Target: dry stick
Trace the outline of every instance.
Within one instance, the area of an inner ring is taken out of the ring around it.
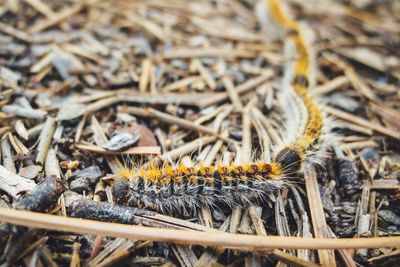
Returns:
[[[155,158],[149,161],[145,164],[144,163],[143,167],[148,167],[154,165],[170,160],[174,160],[178,158],[194,151],[200,147],[204,145],[206,145],[212,142],[216,139],[214,136],[208,136],[206,137],[202,137],[194,140],[166,153],[163,154],[157,158]]]
[[[321,265],[317,264],[316,264],[312,262],[303,260],[293,255],[291,255],[280,250],[276,249],[275,249],[270,253],[266,253],[271,255],[280,261],[289,265],[289,266],[308,267],[317,267]]]
[[[67,19],[72,16],[78,13],[86,6],[94,4],[97,0],[88,2],[85,4],[77,4],[63,10],[55,14],[50,18],[48,19],[35,24],[27,31],[32,34],[37,33],[44,30],[48,28],[56,25]]]
[[[377,132],[394,138],[400,140],[400,134],[395,131],[392,130],[382,126],[376,123],[371,122],[357,116],[331,107],[326,106],[322,109],[326,112],[332,115],[341,119],[346,120],[351,122],[371,129]]]
[[[305,166],[304,174],[306,186],[309,205],[311,213],[312,222],[314,230],[314,235],[318,238],[329,238],[330,236],[325,219],[322,202],[320,196],[317,179],[317,175],[314,166],[310,164],[310,165]],[[334,250],[322,250],[322,246],[318,251],[319,258],[321,265],[326,266],[336,266],[336,262],[335,257]]]
[[[343,76],[339,76],[319,86],[309,88],[309,92],[310,96],[314,97],[315,96],[320,96],[331,92],[349,83],[349,79],[347,77]]]
[[[36,158],[36,162],[42,165],[45,161],[48,151],[52,141],[53,135],[57,126],[57,123],[55,119],[51,117],[48,117],[42,130],[39,139],[39,143],[37,148],[38,152],[38,154]]]
[[[44,3],[40,0],[25,0],[25,2],[31,6],[43,15],[47,17],[47,18],[51,18],[57,16],[57,14],[52,11],[54,10],[51,9]]]
[[[213,48],[208,48],[202,49],[204,48],[196,49],[191,48],[189,49],[185,48],[175,49],[171,51],[166,52],[162,55],[163,59],[189,58],[213,57],[224,58],[234,58],[236,57],[251,58],[255,56],[255,52],[242,49],[232,49],[220,48],[217,47]]]
[[[201,80],[201,77],[199,76],[191,76],[187,77],[169,84],[162,88],[161,91],[166,93],[169,92],[183,88],[185,88],[193,83],[197,82]]]
[[[4,33],[14,37],[22,41],[29,43],[32,41],[31,36],[30,37],[27,33],[17,29],[7,24],[0,22],[0,31]]]
[[[147,108],[145,109],[133,107],[128,107],[127,112],[135,115],[147,117],[155,118],[167,123],[174,125],[178,125],[185,129],[194,130],[214,136],[230,144],[235,142],[235,141],[226,137],[222,136],[216,131],[208,127],[201,125],[196,124],[188,120],[184,119],[156,110],[152,108]]]
[[[202,94],[198,93],[178,94],[174,94],[170,93],[166,94],[161,94],[153,95],[136,93],[132,93],[132,90],[120,90],[117,95],[119,99],[119,101],[124,102],[138,103],[145,104],[172,104],[193,105],[202,108],[207,106],[203,104],[205,98],[213,98],[223,93],[212,93],[208,94],[206,93]]]
[[[238,95],[244,94],[255,88],[260,85],[267,81],[268,79],[272,78],[274,73],[271,71],[263,74],[254,78],[250,79],[245,82],[241,84],[236,86],[236,91]],[[204,98],[201,102],[202,107],[206,107],[215,104],[219,103],[219,102],[227,100],[229,96],[227,92],[223,92],[225,93],[214,94],[214,96],[209,98]]]
[[[375,104],[377,103],[370,102],[370,107],[372,111],[376,114],[380,116],[391,125],[397,129],[398,130],[400,130],[400,122],[399,120],[400,116],[400,112],[396,110],[389,107],[385,107],[381,105]]]
[[[192,63],[194,67],[200,74],[204,81],[206,82],[210,89],[215,90],[217,86],[215,81],[208,69],[204,67],[204,66],[200,61],[200,60],[196,58],[197,59],[193,59]]]
[[[152,146],[134,147],[121,151],[110,151],[98,146],[91,145],[77,144],[74,146],[78,149],[82,150],[99,154],[108,155],[143,155],[145,154],[158,155],[162,152],[159,146]]]
[[[229,77],[225,76],[224,78],[223,76],[223,83],[226,90],[232,103],[238,111],[239,110],[243,110],[243,105],[240,99],[239,94],[232,81]]]
[[[144,240],[182,244],[195,244],[207,246],[218,246],[230,248],[252,250],[262,250],[274,248],[291,249],[336,249],[373,248],[396,247],[400,246],[400,237],[353,238],[345,238],[339,239],[286,237],[272,236],[253,236],[240,234],[236,234],[199,232],[193,231],[189,232],[180,230],[152,228],[148,227],[101,222],[90,220],[80,219],[37,213],[28,211],[16,210],[5,208],[0,208],[0,221],[18,225],[67,232],[72,232],[86,234],[93,234],[114,237],[120,237],[137,240]]]
[[[112,96],[107,98],[101,99],[87,106],[86,111],[85,113],[89,114],[94,112],[96,111],[112,105],[117,104],[120,100],[118,96]]]

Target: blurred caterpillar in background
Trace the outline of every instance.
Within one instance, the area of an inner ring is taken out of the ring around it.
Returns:
[[[322,130],[323,119],[320,111],[314,101],[308,94],[307,89],[310,83],[310,54],[308,45],[304,39],[299,25],[284,13],[278,0],[266,0],[264,3],[268,18],[287,32],[288,38],[293,44],[296,54],[292,67],[293,75],[289,76],[290,81],[289,86],[294,100],[291,105],[300,106],[293,112],[301,112],[299,119],[296,123],[295,135],[286,146],[279,149],[271,163],[262,162],[208,166],[203,165],[188,167],[181,163],[174,167],[168,164],[161,167],[123,169],[118,175],[113,187],[113,192],[116,203],[155,210],[165,213],[176,214],[189,214],[201,207],[215,208],[221,205],[232,207],[236,205],[246,206],[265,202],[272,194],[287,183],[285,178],[299,172],[305,159],[310,151],[315,150],[315,145],[319,140]]]

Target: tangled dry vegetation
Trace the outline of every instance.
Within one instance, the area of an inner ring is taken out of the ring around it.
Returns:
[[[278,143],[285,134],[282,121],[292,115],[277,99],[282,88],[283,67],[290,59],[284,56],[283,42],[268,36],[269,26],[262,18],[263,1],[235,0],[168,1],[164,0],[111,1],[99,0],[52,1],[48,0],[0,0],[0,126],[1,146],[0,187],[1,221],[12,217],[9,208],[97,220],[204,232],[217,235],[223,232],[262,236],[340,238],[399,236],[400,223],[399,196],[400,162],[400,89],[400,2],[387,0],[307,1],[285,0],[294,19],[307,23],[314,33],[313,49],[316,55],[316,84],[308,91],[316,99],[331,125],[333,142],[327,157],[315,166],[315,170],[300,175],[265,204],[212,210],[203,207],[196,213],[165,215],[155,212],[112,205],[114,198],[111,187],[122,166],[143,166],[167,161],[209,165],[219,162],[270,160]],[[155,233],[149,240],[129,240],[122,237],[108,237],[99,230],[95,234],[83,234],[80,227],[39,229],[46,221],[30,228],[3,223],[0,228],[0,249],[3,263],[18,266],[50,266],[63,265],[108,266],[122,263],[133,266],[282,266],[286,265],[301,266],[392,266],[399,263],[400,248],[367,245],[375,249],[299,249],[305,244],[293,243],[291,249],[250,250],[251,246],[234,249],[200,246],[188,235],[185,245],[158,241],[163,239]],[[21,221],[29,221],[30,215],[15,213]],[[35,214],[31,218],[45,218]]]

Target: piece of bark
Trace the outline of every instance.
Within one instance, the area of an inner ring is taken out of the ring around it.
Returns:
[[[11,172],[4,167],[0,165],[0,189],[4,191],[9,194],[9,195],[15,199],[17,198],[19,193],[26,191],[29,191],[35,188],[36,183],[33,181],[22,177]]]
[[[107,202],[97,202],[89,200],[77,200],[72,202],[69,208],[70,216],[73,217],[89,219],[108,222],[115,222],[129,224],[141,224],[142,219],[140,216],[145,214],[150,215],[154,215],[157,213],[141,209],[130,207],[122,206]]]
[[[49,176],[35,187],[32,191],[27,194],[22,198],[15,203],[14,207],[17,209],[21,209],[25,210],[38,212],[42,212],[47,210],[55,204],[60,196],[66,189],[66,188],[63,182],[54,176]]]

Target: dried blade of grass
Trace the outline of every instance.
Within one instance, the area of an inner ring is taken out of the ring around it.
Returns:
[[[318,186],[316,170],[312,164],[305,166],[304,175],[309,205],[311,213],[311,217],[314,230],[314,235],[318,238],[328,238],[330,237],[326,222],[319,190]],[[319,258],[321,265],[326,266],[336,266],[336,261],[335,257],[334,250],[322,250],[322,246],[318,251]]]
[[[161,242],[168,242],[180,244],[197,244],[207,246],[218,246],[238,249],[263,250],[273,248],[298,249],[298,248],[326,250],[327,249],[375,248],[396,247],[400,245],[400,237],[395,236],[387,237],[365,238],[343,238],[339,239],[286,237],[274,236],[253,236],[238,234],[199,232],[195,231],[187,232],[181,230],[165,229],[101,222],[90,220],[71,218],[19,210],[14,210],[6,208],[0,208],[0,221],[13,224],[65,232],[73,232],[125,238],[137,240],[145,240]]]
[[[365,127],[373,130],[384,135],[400,140],[400,134],[392,130],[382,126],[376,123],[371,122],[357,116],[331,107],[325,106],[323,110],[332,115],[339,118]]]

